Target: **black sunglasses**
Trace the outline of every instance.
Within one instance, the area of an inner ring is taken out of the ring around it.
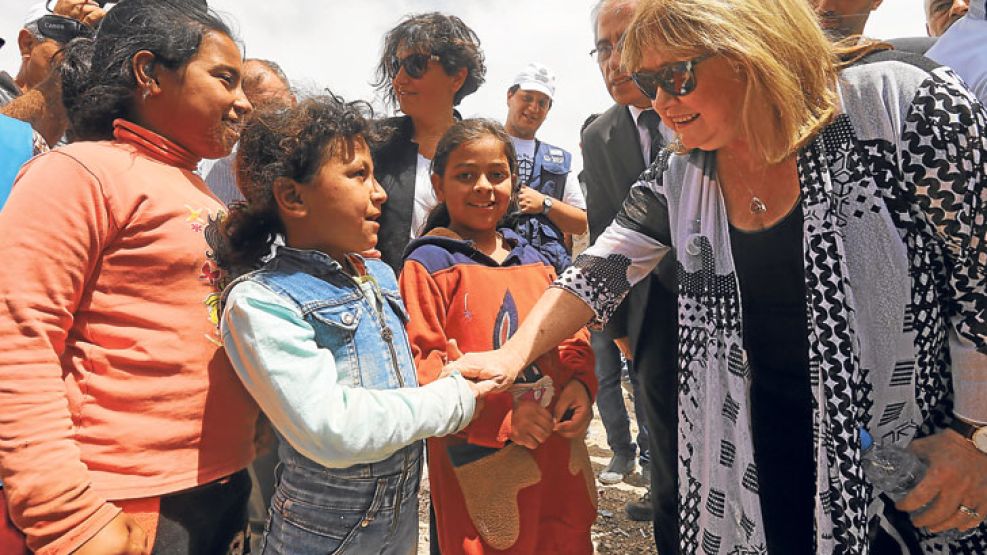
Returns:
[[[76,38],[83,37],[91,37],[94,33],[94,29],[85,24],[73,19],[57,15],[45,15],[37,20],[38,32],[44,37],[55,41],[62,44],[65,44]]]
[[[403,66],[407,75],[413,79],[421,78],[427,70],[429,61],[441,61],[440,57],[434,54],[411,54],[399,60],[395,55],[391,60],[391,75],[395,77]]]
[[[691,60],[669,64],[653,72],[635,72],[631,74],[631,78],[644,95],[653,101],[657,96],[657,91],[659,87],[670,95],[677,96],[683,96],[692,92],[696,86],[695,66],[702,61],[710,57],[710,54],[705,54]]]

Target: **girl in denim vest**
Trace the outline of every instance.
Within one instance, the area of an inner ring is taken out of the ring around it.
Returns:
[[[470,383],[458,375],[445,377],[419,389],[406,333],[407,313],[399,295],[394,272],[381,261],[354,254],[373,250],[377,240],[378,218],[386,195],[374,178],[369,144],[379,140],[366,118],[364,103],[347,103],[333,95],[308,99],[296,107],[257,115],[242,134],[238,157],[238,182],[247,202],[235,205],[212,238],[219,265],[241,275],[225,290],[221,328],[226,350],[240,378],[271,421],[279,435],[280,470],[261,553],[413,553],[418,539],[418,488],[422,464],[422,438],[456,432],[471,422],[477,396],[490,385]],[[276,236],[285,241],[266,262]]]
[[[584,440],[597,383],[587,331],[583,329],[537,360],[504,392],[488,395],[476,420],[460,433],[428,440],[430,482],[439,548],[444,555],[495,553],[588,555],[594,552],[589,533],[596,514],[595,482]],[[410,244],[399,282],[411,316],[408,330],[421,384],[439,382],[449,343],[457,341],[464,351],[486,351],[506,342],[556,275],[547,258],[501,222],[517,198],[515,148],[499,123],[486,120],[467,120],[454,124],[438,143],[430,177],[441,207],[429,220],[426,234]]]

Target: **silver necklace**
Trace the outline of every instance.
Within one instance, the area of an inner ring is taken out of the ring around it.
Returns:
[[[744,182],[744,187],[748,190],[750,197],[749,210],[752,215],[763,215],[767,210],[766,203],[760,198],[746,182]],[[763,172],[759,180],[763,180],[764,176],[767,172]],[[720,179],[722,183],[722,176],[720,176]]]
[[[741,180],[741,182],[748,192],[750,196],[750,199],[748,207],[751,214],[756,216],[760,216],[766,213],[768,209],[767,205],[762,198],[758,196],[750,185],[751,180]],[[766,166],[761,171],[756,182],[758,183],[762,183],[768,171],[768,167]]]
[[[751,199],[749,207],[751,214],[758,215],[763,214],[767,211],[767,207],[763,200],[757,196],[749,186],[746,186],[751,195]]]

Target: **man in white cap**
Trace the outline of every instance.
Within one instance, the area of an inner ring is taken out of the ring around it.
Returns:
[[[555,92],[555,75],[546,67],[537,63],[530,63],[517,75],[507,93],[508,113],[505,128],[513,141],[517,154],[521,187],[518,199],[521,215],[514,229],[548,258],[560,274],[571,262],[571,255],[566,245],[565,234],[582,234],[587,228],[585,201],[577,179],[571,175],[571,154],[559,147],[538,140],[535,136],[551,109]]]

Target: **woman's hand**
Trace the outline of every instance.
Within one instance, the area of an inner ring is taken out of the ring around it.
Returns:
[[[52,11],[53,14],[75,19],[92,27],[96,26],[106,14],[105,10],[101,8],[98,4],[89,0],[58,0]]]
[[[534,189],[526,186],[520,188],[518,196],[518,207],[523,214],[541,214],[544,209],[544,203],[545,195]]]
[[[478,380],[491,380],[495,382],[497,391],[504,391],[513,384],[517,376],[525,366],[524,361],[519,357],[504,349],[492,351],[472,352],[464,355],[456,360],[452,361],[443,369],[443,373],[454,371],[458,371],[466,378]]]
[[[912,522],[916,527],[925,528],[934,533],[939,533],[950,529],[967,530],[978,526],[987,514],[987,455],[976,449],[971,442],[952,430],[945,430],[931,436],[915,440],[907,447],[928,462],[928,469],[922,481],[904,498],[896,504],[897,508],[912,514]],[[961,505],[981,515],[972,515],[960,509]]]
[[[563,389],[555,405],[554,412],[555,425],[554,431],[567,438],[575,438],[584,436],[592,419],[592,402],[585,386],[577,380],[571,380]],[[568,418],[564,420],[565,414],[571,411]]]
[[[77,550],[73,555],[146,555],[150,553],[145,531],[137,524],[135,520],[125,513],[120,513]]]
[[[510,440],[529,449],[535,449],[545,441],[552,434],[554,421],[552,415],[536,401],[522,400],[515,405],[511,418],[511,427]]]

